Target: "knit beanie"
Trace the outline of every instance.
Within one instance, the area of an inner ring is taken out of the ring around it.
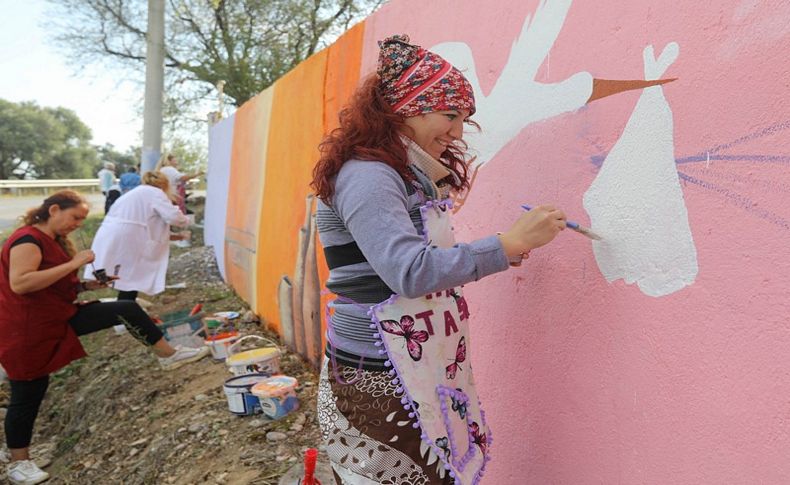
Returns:
[[[475,111],[475,103],[472,87],[463,74],[440,56],[410,43],[408,35],[395,35],[378,42],[380,49],[377,68],[381,88],[385,98],[395,112],[406,118],[431,112],[468,109],[471,116]]]

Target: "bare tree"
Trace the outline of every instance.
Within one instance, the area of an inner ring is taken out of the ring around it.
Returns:
[[[182,113],[209,97],[218,81],[225,80],[224,94],[232,104],[239,106],[264,89],[303,60],[332,41],[342,32],[380,6],[384,0],[169,0],[166,11],[166,114]],[[147,2],[143,0],[48,0],[53,9],[51,27],[56,43],[64,49],[75,66],[97,63],[125,68],[132,79],[141,80],[144,70]]]

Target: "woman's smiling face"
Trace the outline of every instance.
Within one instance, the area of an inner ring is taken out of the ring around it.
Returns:
[[[446,150],[448,145],[463,138],[463,125],[469,114],[469,110],[450,110],[433,112],[405,118],[405,125],[412,129],[412,133],[406,134],[427,153],[438,160],[442,153]]]

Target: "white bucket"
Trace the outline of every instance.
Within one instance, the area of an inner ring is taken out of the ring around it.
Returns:
[[[207,337],[205,340],[205,345],[209,347],[213,358],[220,361],[224,361],[228,356],[228,352],[230,345],[231,345],[240,338],[239,331],[233,331]]]
[[[278,345],[268,338],[253,335],[249,335],[241,338],[228,347],[228,355],[225,362],[230,372],[237,376],[255,373],[263,373],[271,375],[280,373],[279,362],[281,354]],[[266,344],[267,346],[239,352],[239,350],[245,341],[249,342],[256,340]]]
[[[223,388],[227,398],[229,410],[233,413],[242,416],[247,416],[261,412],[260,403],[259,398],[251,393],[251,388],[256,384],[266,379],[268,376],[264,374],[250,374],[246,375],[233,377],[225,381]]]

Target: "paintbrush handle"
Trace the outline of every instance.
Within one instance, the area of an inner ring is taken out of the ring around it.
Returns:
[[[603,240],[600,236],[594,233],[590,228],[583,226],[576,222],[566,220],[566,227],[587,237],[594,240]],[[522,208],[528,211],[532,209],[532,207],[528,205],[522,205]]]
[[[78,233],[81,243],[82,247],[83,245],[83,250],[87,249],[91,249],[86,244],[84,236],[81,230]],[[94,273],[95,273],[96,269],[94,263],[92,262],[90,263],[89,263]]]
[[[580,226],[579,224],[573,221],[570,221],[566,220],[566,227],[567,227],[574,230],[579,230]],[[525,205],[520,206],[524,209],[528,211],[532,210],[531,206],[525,204]]]

